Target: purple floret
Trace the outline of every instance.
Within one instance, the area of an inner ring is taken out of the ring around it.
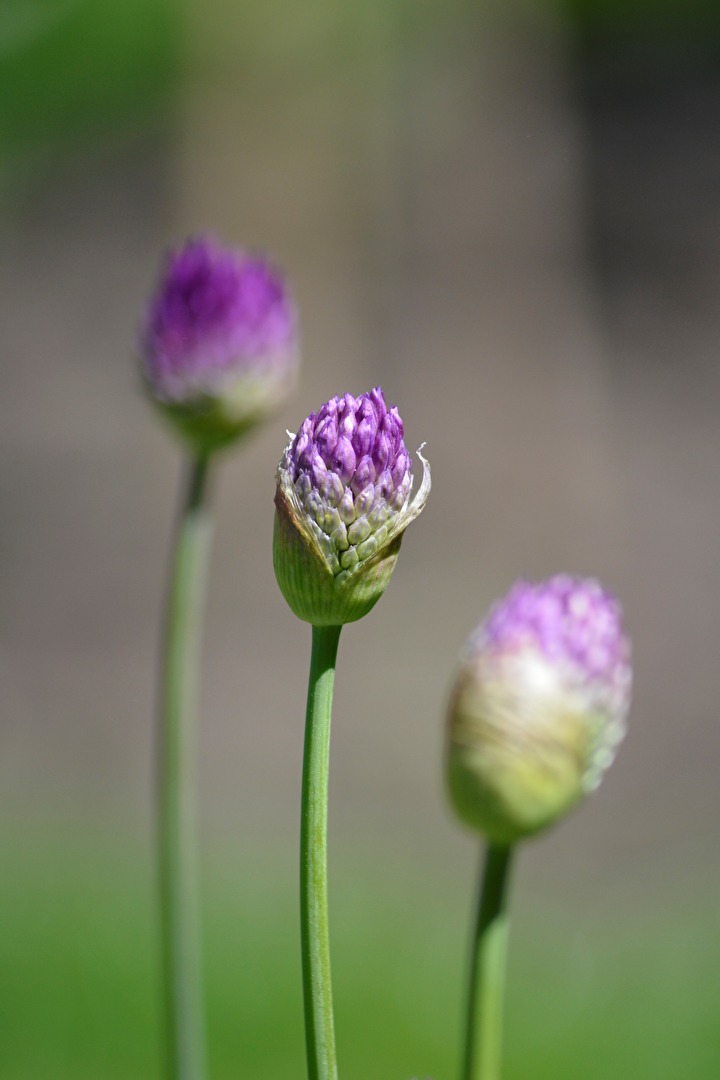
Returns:
[[[506,597],[495,606],[477,634],[474,647],[490,654],[509,654],[529,648],[535,650],[548,662],[556,666],[578,687],[596,693],[622,710],[627,707],[631,679],[629,643],[622,630],[622,614],[619,602],[594,580],[560,575],[541,583],[518,582]]]
[[[295,309],[282,276],[262,256],[220,246],[210,237],[193,238],[168,256],[157,290],[149,306],[140,344],[148,379],[156,395],[167,401],[187,401],[199,393],[212,394],[239,375],[281,374],[296,364],[297,323]]]
[[[287,470],[298,500],[307,514],[314,532],[335,573],[350,570],[373,554],[386,541],[393,516],[405,509],[412,485],[411,461],[404,442],[403,424],[397,409],[387,405],[379,387],[356,398],[349,394],[333,398],[305,420],[292,443],[287,456]]]

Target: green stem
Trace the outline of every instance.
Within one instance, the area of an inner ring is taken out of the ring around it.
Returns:
[[[328,921],[327,878],[327,817],[331,713],[336,659],[341,627],[314,627],[307,705],[302,788],[300,881],[301,887],[301,941],[308,1080],[336,1080],[337,1071],[332,1000]]]
[[[509,919],[507,904],[511,848],[492,845],[488,846],[481,877],[472,945],[468,988],[462,1080],[500,1080],[501,1071],[503,1000]]]
[[[210,526],[207,500],[208,457],[198,457],[191,465],[176,530],[173,559],[167,599],[159,721],[158,796],[158,850],[165,1047],[167,1080],[203,1080],[206,1073],[197,897],[196,893],[193,753],[195,737],[194,724]]]

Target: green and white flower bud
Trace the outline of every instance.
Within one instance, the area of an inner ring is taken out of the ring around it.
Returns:
[[[404,530],[422,511],[430,490],[430,469],[422,454],[423,480],[414,499],[410,499],[413,480],[410,459],[404,443],[402,421],[395,406],[387,407],[380,387],[357,398],[349,394],[332,399],[307,418],[286,449],[278,466],[275,502],[274,567],[280,589],[296,616],[316,626],[336,626],[357,620],[369,612],[385,590],[394,569]]]
[[[519,583],[472,635],[452,693],[448,724],[447,769],[450,798],[459,817],[496,845],[509,845],[553,824],[598,785],[623,736],[630,696],[631,676],[629,644],[621,629],[620,605],[594,581],[558,576],[542,584]]]

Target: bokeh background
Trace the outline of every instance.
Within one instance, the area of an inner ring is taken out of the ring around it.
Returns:
[[[177,444],[142,399],[133,351],[140,314],[164,248],[196,230],[272,251],[291,276],[302,314],[304,369],[299,391],[281,416],[217,471],[215,556],[210,587],[199,761],[211,1064],[214,1079],[290,1080],[304,1075],[296,901],[296,847],[309,629],[292,618],[275,586],[271,562],[273,474],[286,431],[334,393],[380,385],[401,408],[410,445],[426,441],[435,483],[427,511],[407,535],[394,581],[376,611],[343,633],[334,720],[331,807],[331,908],[339,1047],[344,1080],[456,1076],[465,949],[478,845],[450,819],[442,792],[442,723],[448,684],[465,634],[517,576],[543,577],[561,569],[598,576],[621,595],[635,648],[636,692],[629,738],[599,794],[561,827],[523,850],[516,875],[507,1026],[507,1080],[714,1080],[720,1073],[720,938],[718,849],[720,452],[720,10],[711,0],[415,3],[405,0],[296,4],[269,0],[4,0],[0,8],[0,489],[1,689],[0,770],[0,1073],[4,1080],[149,1080],[160,1075],[151,803],[154,674],[165,567],[181,462]]]

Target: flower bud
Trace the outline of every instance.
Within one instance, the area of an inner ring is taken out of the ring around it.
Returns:
[[[156,291],[148,307],[140,345],[145,383],[153,401],[191,443],[196,452],[206,453],[227,445],[268,416],[285,399],[294,382],[298,359],[296,311],[281,275],[260,255],[219,246],[211,237],[190,238],[181,248],[169,254]]]
[[[413,481],[410,456],[405,446],[403,423],[395,406],[388,407],[380,387],[360,396],[335,397],[306,419],[284,452],[277,471],[276,508],[274,538],[274,565],[278,584],[291,609],[300,618],[315,625],[341,625],[359,619],[371,609],[387,587],[406,527],[420,514],[427,500],[431,483],[429,466],[418,450],[423,467],[423,480],[412,502],[410,498]]]
[[[538,585],[520,581],[471,636],[452,694],[449,712],[447,760],[449,792],[457,815],[496,844],[507,845],[551,825],[599,783],[623,737],[631,687],[630,647],[622,632],[620,605],[594,581],[558,576]]]

